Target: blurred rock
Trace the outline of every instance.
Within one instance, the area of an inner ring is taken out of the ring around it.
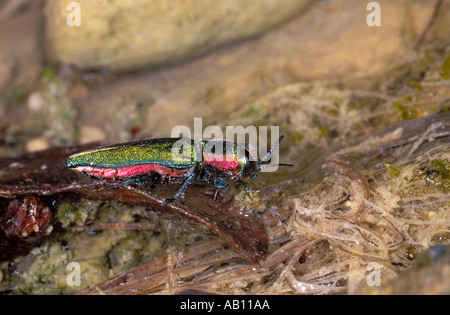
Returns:
[[[142,67],[176,62],[209,50],[216,46],[260,33],[292,17],[308,5],[313,0],[286,0],[282,2],[274,0],[239,0],[217,1],[202,0],[198,1],[147,0],[122,1],[118,0],[102,1],[78,0],[81,26],[69,26],[67,22],[70,14],[75,14],[77,9],[67,10],[69,0],[47,2],[46,11],[48,54],[51,60],[62,63],[74,64],[82,68],[94,68],[107,67],[114,71],[136,70]]]
[[[0,42],[2,43],[0,51],[0,94],[9,93],[13,90],[21,89],[26,90],[33,86],[38,81],[42,68],[41,62],[42,56],[40,43],[42,27],[43,23],[42,0],[34,1],[11,1],[2,1],[0,8]]]
[[[69,92],[69,95],[71,99],[76,100],[80,100],[84,99],[88,96],[89,92],[88,88],[85,85],[81,84],[77,84],[71,88]]]
[[[5,102],[0,100],[0,129],[8,124],[8,115],[7,111],[6,104]],[[0,134],[0,138],[1,140],[1,136]],[[1,129],[0,131],[1,133]]]
[[[102,129],[96,126],[86,125],[80,127],[79,131],[80,135],[79,137],[79,141],[81,144],[88,143],[96,141],[101,141],[105,140],[106,136]]]
[[[12,57],[4,57],[0,62],[0,90],[4,90],[12,80],[14,73],[14,69],[16,65],[16,59]]]
[[[33,112],[38,112],[43,109],[46,104],[45,100],[41,92],[37,91],[31,93],[28,98],[27,105],[28,109]]]
[[[358,293],[359,294],[384,295],[446,295],[450,294],[450,245],[435,245],[422,253],[418,256],[413,266],[397,278],[387,282],[382,282],[379,287],[374,286],[372,287],[362,284]]]
[[[46,138],[44,137],[41,137],[33,139],[27,141],[26,146],[27,151],[30,152],[34,152],[43,150],[48,148],[49,146],[49,144]]]
[[[122,76],[117,80],[90,88],[90,93],[80,107],[80,119],[92,125],[101,126],[106,132],[110,142],[129,141],[116,135],[121,126],[115,126],[125,114],[117,112],[121,105],[114,105],[122,99],[124,94],[150,94],[154,101],[148,111],[142,133],[148,137],[169,137],[174,126],[183,125],[192,129],[194,117],[203,117],[204,126],[211,124],[222,126],[236,125],[236,120],[230,117],[246,106],[263,102],[269,92],[275,92],[279,88],[295,82],[313,82],[323,80],[341,80],[347,84],[361,88],[368,78],[373,78],[407,62],[415,57],[414,47],[419,36],[426,26],[433,11],[434,3],[418,1],[408,2],[383,0],[379,2],[382,8],[382,27],[369,27],[366,22],[367,15],[366,4],[358,0],[326,0],[312,3],[305,13],[272,31],[232,46],[216,50],[192,61],[167,69],[129,76]],[[441,26],[442,32],[450,30],[450,22]],[[110,116],[117,113],[115,118],[105,118],[105,113]],[[389,82],[389,76],[384,78],[382,82]]]
[[[27,11],[31,11],[40,10],[42,7],[44,0],[36,0],[32,1],[26,0],[0,0],[0,20],[7,20],[13,18],[22,14]]]

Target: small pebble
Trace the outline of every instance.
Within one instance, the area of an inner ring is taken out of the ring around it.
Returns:
[[[105,132],[100,128],[95,126],[87,125],[85,125],[80,127],[80,143],[83,144],[96,141],[100,141],[105,140],[106,136]]]
[[[45,101],[45,100],[41,93],[37,91],[36,91],[32,93],[31,93],[28,98],[27,106],[30,111],[35,112],[41,111],[44,107],[46,102]]]
[[[48,148],[49,147],[49,143],[46,138],[42,137],[39,137],[28,141],[26,144],[26,150],[29,152],[34,152],[43,150]]]

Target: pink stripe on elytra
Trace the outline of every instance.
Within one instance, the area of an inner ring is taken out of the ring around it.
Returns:
[[[236,158],[230,161],[226,160],[226,156],[208,155],[204,155],[204,161],[208,164],[218,169],[226,171],[239,171],[240,169],[240,165]]]

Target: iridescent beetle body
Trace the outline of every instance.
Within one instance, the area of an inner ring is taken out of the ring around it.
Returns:
[[[200,178],[215,186],[217,191],[215,198],[218,192],[228,187],[226,180],[240,181],[240,177],[255,177],[262,168],[257,166],[267,157],[283,138],[282,136],[279,140],[271,149],[264,159],[257,161],[248,147],[244,147],[244,154],[238,154],[238,144],[222,140],[200,140],[202,157],[198,159],[194,141],[190,140],[188,144],[188,158],[173,154],[172,149],[182,138],[167,138],[146,140],[124,143],[102,147],[78,153],[69,157],[66,162],[67,167],[84,173],[92,177],[100,179],[114,179],[120,181],[115,187],[133,183],[138,184],[183,184],[177,194],[171,199],[166,200],[163,204],[175,200],[195,179]],[[224,149],[230,144],[233,150],[228,153],[224,150],[220,152],[204,152],[203,148],[213,141],[219,141]],[[282,166],[292,166],[289,164],[276,164]]]

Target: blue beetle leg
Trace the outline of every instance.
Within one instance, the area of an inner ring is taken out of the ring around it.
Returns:
[[[162,204],[162,206],[165,206],[167,203],[175,201],[184,191],[195,179],[196,176],[194,175],[190,175],[186,180],[183,185],[176,194],[173,198],[166,199]]]
[[[226,189],[228,186],[228,184],[222,180],[217,178],[213,178],[213,184],[215,185],[216,191],[215,195],[214,196],[214,201],[216,201],[218,196],[219,192]]]
[[[119,187],[124,186],[130,183],[132,183],[136,181],[136,179],[131,179],[129,180],[115,184],[109,185],[104,187],[104,189],[110,189]]]
[[[197,163],[191,167],[187,173],[187,178],[180,189],[179,190],[173,198],[166,199],[162,204],[162,206],[165,206],[167,203],[175,201],[185,190],[193,181],[195,181],[197,174],[195,174],[196,166],[197,168],[198,163]]]
[[[211,184],[212,184],[215,186],[216,190],[214,197],[214,201],[216,201],[218,196],[219,192],[226,189],[228,186],[228,184],[220,178],[208,176],[203,178],[205,179],[204,180]]]

